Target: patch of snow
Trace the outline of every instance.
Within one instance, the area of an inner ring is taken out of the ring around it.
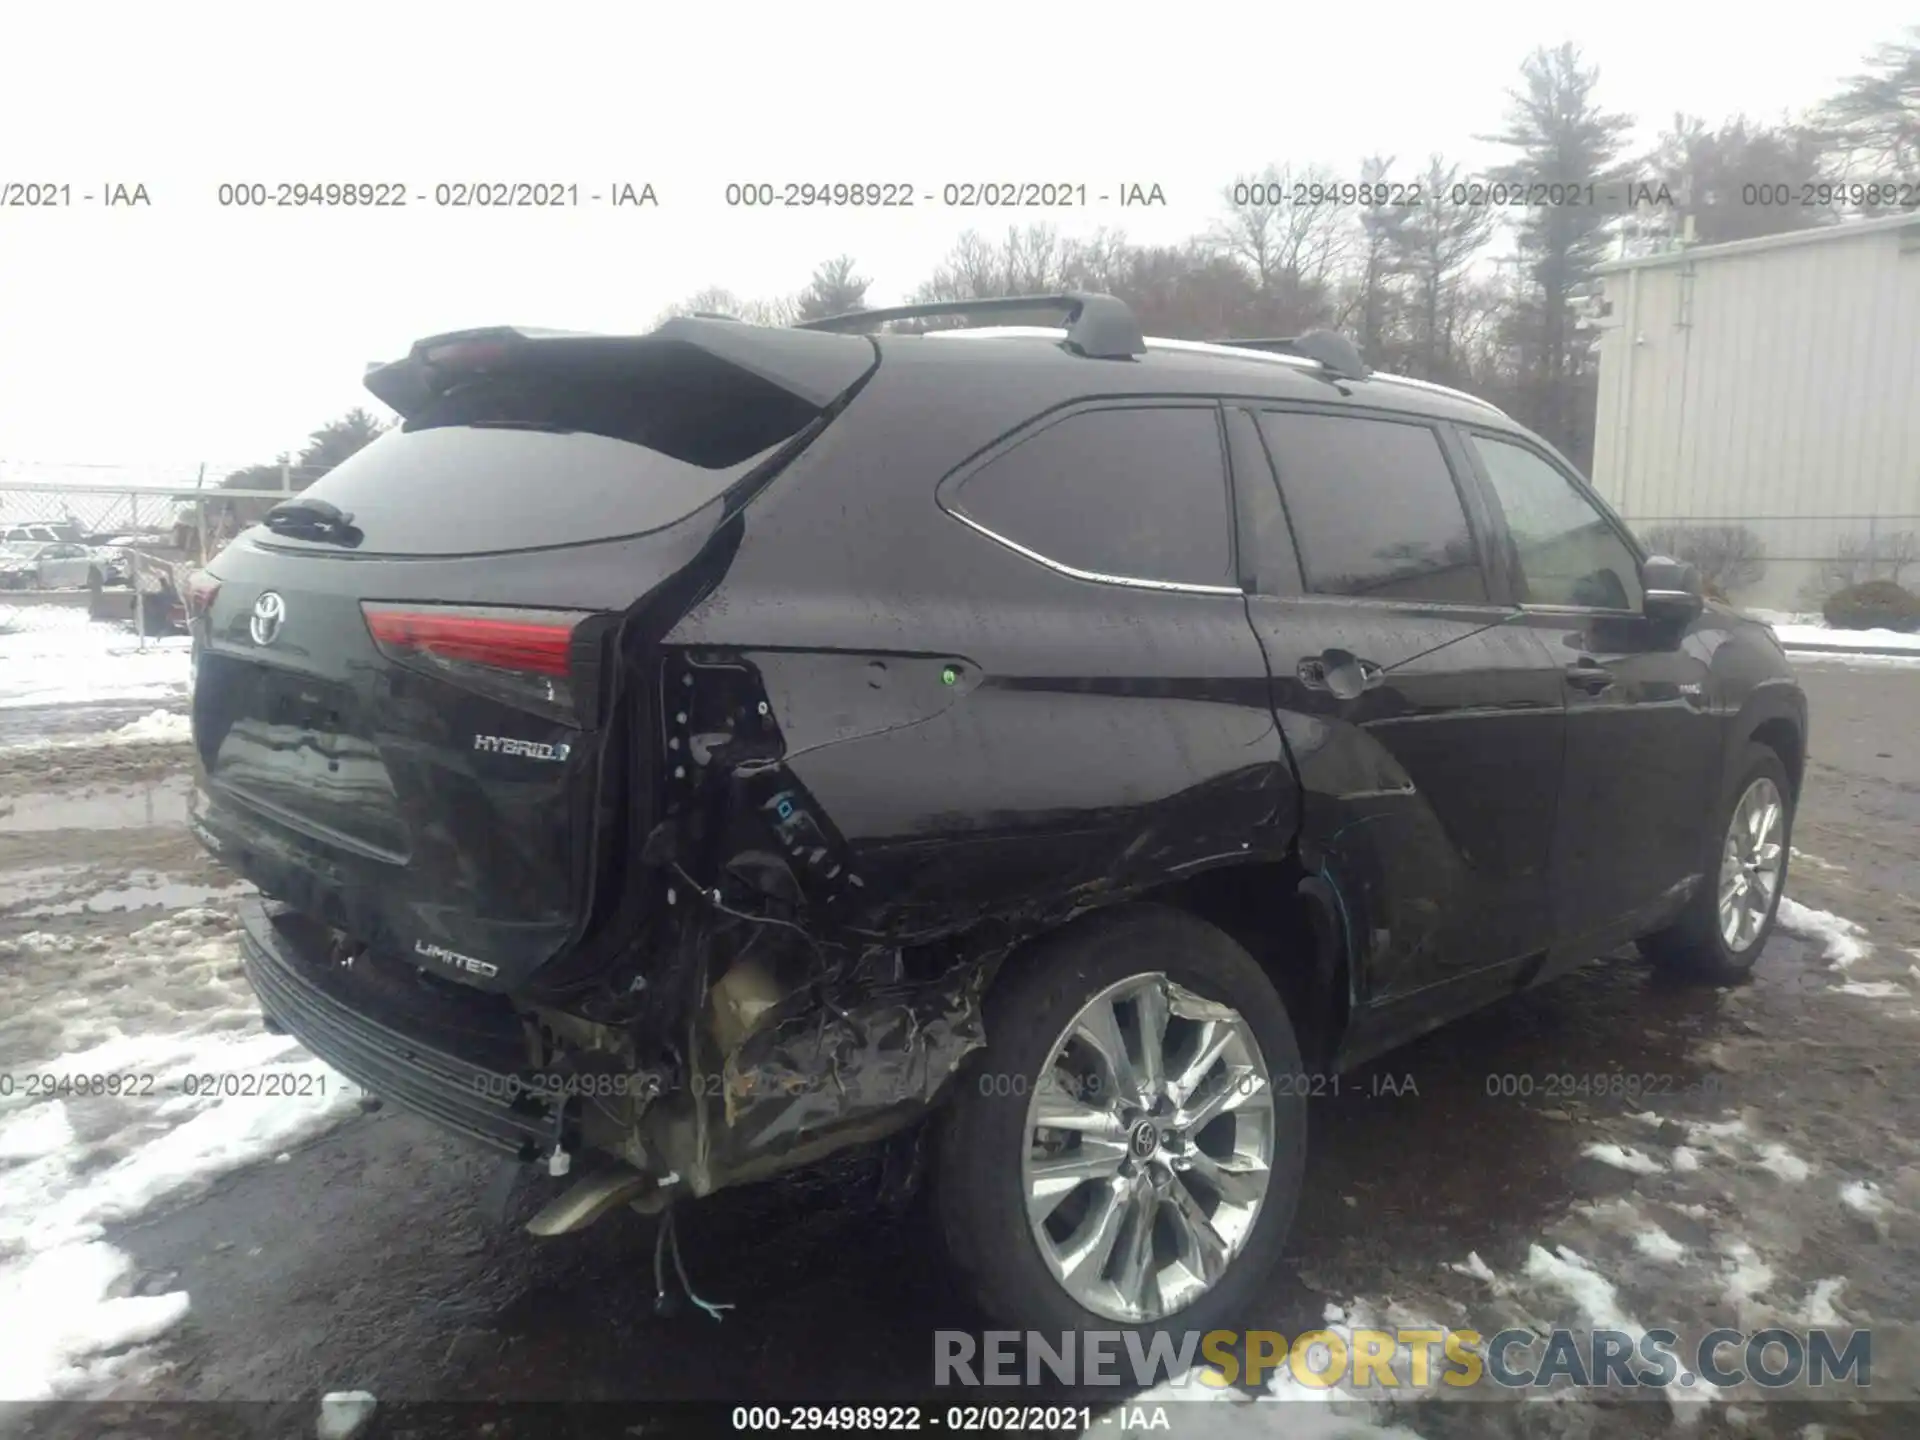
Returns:
[[[1553,1253],[1534,1243],[1530,1247],[1524,1273],[1531,1279],[1559,1290],[1572,1300],[1591,1328],[1623,1329],[1638,1334],[1643,1332],[1621,1306],[1615,1286],[1596,1270],[1579,1254],[1564,1246],[1558,1246]]]
[[[1452,1271],[1478,1279],[1490,1284],[1495,1281],[1495,1274],[1482,1258],[1476,1252],[1470,1251],[1466,1263],[1449,1262],[1447,1268]]]
[[[31,966],[85,953],[87,984],[60,988],[35,1007],[52,1055],[20,1058],[17,1068],[42,1076],[139,1076],[137,1086],[121,1094],[11,1095],[0,1104],[0,1180],[0,1402],[84,1396],[138,1364],[138,1353],[108,1355],[150,1342],[187,1313],[188,1295],[131,1296],[123,1285],[130,1261],[102,1239],[104,1227],[189,1195],[218,1175],[280,1153],[354,1113],[360,1092],[288,1038],[266,1034],[241,969],[230,914],[205,909],[177,911],[116,943],[33,931],[0,944],[0,950]],[[194,1083],[204,1075],[239,1077],[249,1094]]]
[[[1785,1146],[1775,1142],[1769,1142],[1757,1147],[1759,1152],[1757,1163],[1763,1168],[1785,1180],[1796,1183],[1804,1181],[1812,1173],[1812,1166],[1806,1161],[1788,1150]]]
[[[1905,997],[1910,994],[1906,987],[1896,982],[1886,981],[1863,982],[1859,981],[1848,981],[1833,987],[1834,992],[1869,999],[1893,999]]]
[[[1690,1147],[1681,1146],[1675,1148],[1671,1157],[1672,1168],[1678,1173],[1693,1173],[1699,1170],[1700,1164],[1697,1152]]]
[[[1796,667],[1814,665],[1830,664],[1848,668],[1868,668],[1911,669],[1920,668],[1920,652],[1891,654],[1862,651],[1828,651],[1796,650],[1790,652],[1792,661]]]
[[[38,625],[0,634],[0,709],[184,697],[188,687],[190,641],[185,637],[151,637],[142,651],[136,634],[114,625],[88,621],[76,612],[75,623]]]
[[[1583,1147],[1582,1154],[1623,1170],[1642,1175],[1662,1173],[1666,1168],[1660,1161],[1638,1150],[1605,1142],[1594,1142]]]
[[[1846,1322],[1832,1303],[1846,1287],[1847,1281],[1843,1278],[1829,1278],[1817,1281],[1802,1310],[1802,1318],[1805,1324],[1811,1327],[1839,1327]]]
[[[118,744],[161,743],[183,744],[192,742],[191,718],[186,714],[162,709],[156,709],[142,717],[102,736],[105,743]]]
[[[1656,1260],[1671,1263],[1679,1261],[1687,1255],[1687,1248],[1658,1226],[1645,1221],[1645,1228],[1636,1231],[1633,1238],[1635,1247],[1641,1254]]]
[[[1888,1209],[1888,1203],[1877,1186],[1870,1181],[1848,1181],[1840,1188],[1839,1197],[1842,1203],[1859,1214],[1870,1217],[1881,1215]]]
[[[1793,650],[1798,646],[1816,645],[1824,647],[1833,646],[1879,651],[1912,651],[1920,655],[1920,634],[1883,629],[1842,629],[1797,620],[1772,625],[1783,649]]]
[[[1871,952],[1871,947],[1865,940],[1865,928],[1858,923],[1830,913],[1803,905],[1788,897],[1782,897],[1777,908],[1777,923],[1791,933],[1821,942],[1826,959],[1832,968],[1844,970]]]
[[[112,1379],[120,1366],[108,1352],[148,1343],[176,1325],[188,1311],[189,1297],[183,1290],[156,1296],[116,1294],[132,1265],[127,1257],[106,1244],[86,1242],[55,1246],[0,1270],[0,1400],[39,1401],[83,1393]]]
[[[330,1392],[322,1397],[320,1416],[316,1426],[316,1433],[320,1440],[349,1440],[371,1421],[377,1404],[375,1396],[365,1391]]]
[[[1748,1133],[1748,1127],[1744,1118],[1736,1117],[1728,1120],[1713,1122],[1685,1122],[1690,1137],[1698,1144],[1704,1143],[1709,1148],[1716,1149],[1720,1148],[1715,1142],[1728,1138],[1745,1137]]]
[[[1722,1247],[1730,1261],[1725,1280],[1725,1296],[1729,1304],[1737,1305],[1749,1301],[1772,1283],[1774,1276],[1773,1268],[1762,1260],[1750,1244],[1743,1240],[1734,1239],[1723,1242]]]
[[[0,1114],[0,1161],[34,1161],[56,1154],[73,1142],[74,1134],[64,1102],[56,1098],[45,1103],[24,1108],[12,1114]]]
[[[1794,847],[1791,853],[1792,861],[1797,864],[1809,864],[1819,869],[1834,873],[1845,873],[1845,867],[1832,863]]]

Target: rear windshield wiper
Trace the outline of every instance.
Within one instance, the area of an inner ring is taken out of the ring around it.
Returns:
[[[316,498],[303,498],[280,502],[261,521],[274,534],[293,538],[352,546],[358,545],[363,537],[362,532],[353,526],[353,514],[341,510],[329,502]]]

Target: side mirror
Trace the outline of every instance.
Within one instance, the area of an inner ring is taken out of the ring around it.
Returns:
[[[1641,572],[1644,614],[1651,620],[1683,624],[1695,619],[1704,609],[1704,593],[1697,569],[1692,565],[1664,556],[1651,556],[1644,562]]]

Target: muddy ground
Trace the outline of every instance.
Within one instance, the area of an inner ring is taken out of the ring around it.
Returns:
[[[1592,1324],[1595,1306],[1560,1247],[1606,1279],[1622,1315],[1680,1330],[1816,1321],[1876,1327],[1873,1402],[1763,1403],[1753,1394],[1687,1410],[1657,1399],[1593,1405],[1417,1402],[1379,1415],[1424,1437],[1657,1435],[1842,1437],[1920,1435],[1920,1361],[1909,1333],[1920,1301],[1920,969],[1920,669],[1809,662],[1802,669],[1815,720],[1790,896],[1863,925],[1870,952],[1839,972],[1818,935],[1776,934],[1751,984],[1735,990],[1681,988],[1624,955],[1463,1021],[1390,1057],[1314,1106],[1308,1185],[1288,1252],[1252,1324],[1292,1334],[1318,1326],[1334,1304],[1349,1318],[1417,1316],[1492,1331],[1508,1320]],[[364,1388],[383,1401],[374,1431],[425,1433],[394,1418],[394,1401],[656,1398],[938,1400],[929,1387],[934,1328],[982,1328],[945,1286],[920,1218],[880,1201],[876,1174],[860,1160],[834,1174],[722,1196],[681,1216],[683,1251],[701,1293],[736,1305],[719,1324],[695,1312],[655,1315],[652,1223],[623,1212],[584,1233],[540,1243],[482,1213],[494,1165],[408,1116],[361,1114],[283,1158],[226,1176],[201,1198],[121,1227],[110,1238],[135,1258],[142,1285],[191,1291],[191,1313],[157,1346],[168,1370],[124,1395],[271,1402],[222,1420],[262,1434],[309,1428],[319,1392]],[[0,753],[0,939],[38,930],[113,943],[169,906],[221,903],[227,882],[181,829],[187,770],[179,747]],[[62,978],[43,967],[0,965],[0,1055],[37,1054],[33,1004]],[[1668,1093],[1631,1099],[1546,1092],[1548,1076],[1615,1071],[1667,1077]],[[1534,1077],[1532,1096],[1490,1097],[1500,1075]],[[97,1432],[104,1411],[36,1422]],[[539,1197],[522,1190],[512,1207],[522,1218]]]

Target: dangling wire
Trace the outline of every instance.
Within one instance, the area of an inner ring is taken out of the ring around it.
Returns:
[[[689,1300],[717,1322],[723,1320],[722,1311],[737,1307],[730,1303],[709,1302],[695,1292],[688,1277],[681,1257],[672,1207],[663,1212],[657,1233],[654,1261],[656,1295],[659,1300],[665,1297],[664,1259],[670,1252],[673,1266],[681,1287]]]

